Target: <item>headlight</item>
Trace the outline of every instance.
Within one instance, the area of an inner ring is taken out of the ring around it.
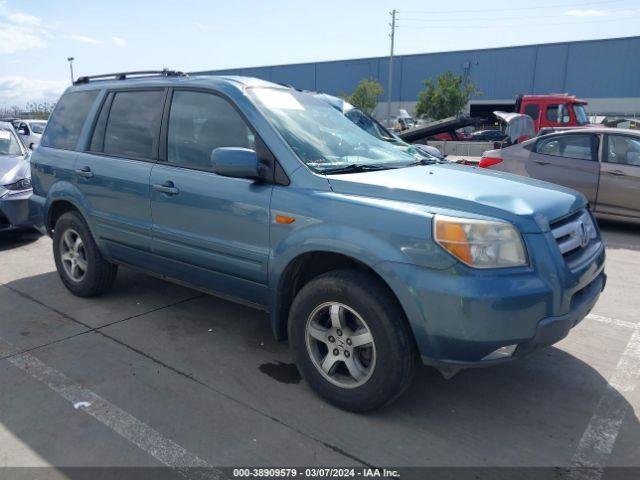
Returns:
[[[475,268],[502,268],[528,265],[527,258],[523,242],[520,234],[514,226],[507,222],[470,219],[435,215],[434,220],[434,238],[436,242],[456,258],[468,265]]]
[[[24,178],[19,180],[12,184],[6,185],[4,186],[9,190],[15,191],[28,190],[32,188],[31,179],[29,178]]]

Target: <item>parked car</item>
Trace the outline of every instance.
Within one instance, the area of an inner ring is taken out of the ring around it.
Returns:
[[[19,227],[29,227],[28,199],[31,194],[30,164],[28,158],[29,152],[16,133],[11,123],[5,122],[0,122],[0,230]]]
[[[441,161],[445,158],[437,148],[425,145],[414,144],[410,144],[404,141],[394,133],[390,131],[374,118],[341,98],[321,93],[314,96],[328,103],[354,123],[368,133],[381,140],[388,142],[392,145],[414,156],[419,159],[424,159],[430,161]]]
[[[47,122],[44,120],[20,119],[15,121],[14,125],[18,133],[22,138],[23,142],[28,148],[32,149],[39,144]]]
[[[426,164],[363,131],[334,108],[310,94],[257,79],[241,77],[190,76],[165,71],[154,76],[118,75],[81,78],[63,94],[31,159],[34,190],[30,206],[36,226],[53,237],[52,249],[60,279],[74,295],[89,297],[103,293],[113,286],[119,264],[131,266],[268,311],[274,338],[289,341],[298,369],[313,389],[336,406],[355,411],[371,410],[393,401],[408,387],[418,362],[436,366],[448,377],[461,368],[505,363],[561,339],[591,310],[605,284],[603,243],[582,195],[572,190],[511,175],[448,164]],[[580,233],[581,244],[566,248],[561,233]]]
[[[482,130],[470,133],[465,139],[471,141],[494,142],[504,141],[507,137],[507,134],[499,130]]]
[[[636,222],[640,222],[640,203],[637,198],[640,187],[640,131],[617,129],[603,127],[564,131],[535,138],[524,143],[501,149],[485,152],[479,166],[542,180],[573,188],[584,194],[596,216],[603,218]]]
[[[436,147],[424,144],[414,143],[412,146],[421,152],[428,155],[432,156],[441,161],[446,161],[447,156],[441,152]]]

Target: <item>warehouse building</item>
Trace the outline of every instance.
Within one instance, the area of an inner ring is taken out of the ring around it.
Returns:
[[[413,112],[424,79],[434,78],[448,70],[467,77],[475,83],[481,93],[470,100],[469,111],[472,116],[482,116],[496,109],[507,110],[513,106],[517,94],[529,94],[570,93],[589,102],[588,110],[591,115],[610,115],[631,116],[640,115],[640,64],[637,60],[640,53],[640,36],[610,39],[569,42],[398,56],[394,57],[392,87],[392,113],[396,114],[401,108]],[[318,91],[336,95],[353,92],[359,80],[372,77],[386,88],[388,80],[389,57],[371,58],[208,71],[203,73],[252,76],[275,82],[293,85],[298,88]],[[375,113],[380,117],[385,117],[387,108],[385,92]]]

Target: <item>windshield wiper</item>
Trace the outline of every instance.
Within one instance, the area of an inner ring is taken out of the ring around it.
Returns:
[[[397,168],[396,166],[381,165],[365,164],[349,164],[349,165],[333,168],[327,169],[323,169],[320,173],[327,174],[350,173],[355,173],[371,171],[383,170]]]
[[[438,159],[434,157],[433,159],[424,158],[407,164],[404,164],[403,167],[417,166],[422,165],[431,165],[441,163],[446,163],[448,162],[444,161]]]

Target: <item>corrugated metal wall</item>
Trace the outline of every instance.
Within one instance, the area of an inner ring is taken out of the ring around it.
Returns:
[[[640,97],[640,37],[625,38],[454,52],[397,56],[394,61],[393,102],[411,102],[416,100],[424,79],[434,78],[448,69],[459,75],[467,73],[482,93],[477,100],[498,100],[513,99],[518,93],[539,93],[566,92],[587,98],[607,98]],[[386,87],[388,74],[388,57],[375,58],[199,72],[206,73],[252,76],[275,82],[290,84],[298,88],[321,91],[332,94],[351,93],[362,78],[375,78]]]

